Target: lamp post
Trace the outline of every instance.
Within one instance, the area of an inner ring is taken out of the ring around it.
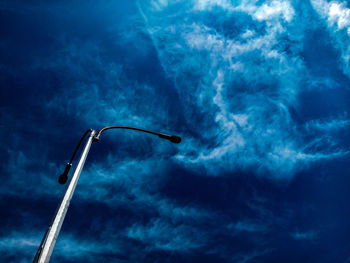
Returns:
[[[66,188],[62,198],[57,208],[54,216],[40,244],[36,254],[33,260],[33,263],[45,263],[49,262],[57,239],[66,214],[72,197],[89,151],[93,142],[99,141],[102,132],[111,129],[126,129],[139,131],[156,135],[162,139],[166,139],[174,143],[181,143],[181,138],[177,136],[164,134],[143,129],[125,126],[109,126],[102,129],[96,134],[95,130],[90,129],[85,132],[77,145],[69,162],[68,162],[64,171],[61,175],[58,180],[60,184],[65,184],[68,178],[68,174],[72,164],[72,162],[80,146],[87,134],[90,134],[75,170]]]

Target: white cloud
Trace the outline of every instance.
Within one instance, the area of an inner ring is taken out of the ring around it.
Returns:
[[[334,1],[328,2],[324,0],[312,0],[311,2],[316,10],[318,11],[321,16],[327,19],[329,26],[332,26],[336,25],[339,30],[344,28],[348,28],[347,29],[349,33],[350,19],[350,9],[346,7],[346,3],[344,2],[340,2]]]
[[[273,19],[281,17],[287,22],[291,21],[295,13],[295,12],[289,1],[279,1],[275,0],[268,3],[264,3],[262,6],[254,8],[255,7],[251,7],[248,9],[254,17],[256,19],[260,21],[270,20]],[[245,10],[244,6],[241,10]]]
[[[316,151],[310,151],[312,142],[302,142],[303,135],[298,133],[296,125],[288,108],[298,106],[297,100],[300,90],[299,84],[306,73],[302,58],[295,54],[288,54],[283,48],[283,38],[288,38],[287,27],[299,27],[292,24],[295,13],[290,1],[268,1],[260,6],[254,1],[243,1],[236,5],[227,1],[196,1],[194,9],[211,12],[213,6],[220,6],[232,16],[239,11],[252,16],[257,24],[263,24],[265,30],[259,34],[248,28],[234,36],[227,36],[219,32],[216,28],[190,17],[186,11],[177,10],[176,16],[170,18],[161,12],[155,12],[143,9],[149,33],[157,49],[159,57],[165,72],[173,78],[182,100],[189,128],[200,131],[204,138],[215,141],[210,145],[194,140],[188,140],[180,146],[181,151],[176,157],[181,164],[191,166],[202,165],[217,175],[217,168],[232,170],[253,167],[259,173],[266,174],[266,172],[277,178],[291,178],[294,173],[305,167],[310,163],[318,160],[335,158],[345,153],[341,151],[320,153]],[[193,117],[201,114],[205,120],[193,126]],[[294,47],[298,52],[302,51],[302,45]],[[175,57],[179,59],[170,62],[168,57]],[[172,25],[170,31],[168,24]]]
[[[314,8],[323,19],[325,19],[328,25],[331,37],[332,37],[335,43],[336,48],[340,49],[343,65],[343,69],[344,73],[350,76],[350,20],[350,9],[346,7],[346,2],[340,2],[334,1],[328,2],[324,0],[312,0],[311,2]]]
[[[241,36],[241,38],[249,38],[255,35],[255,31],[251,30],[247,29],[249,30],[246,30]]]
[[[194,10],[211,11],[213,7],[219,7],[229,12],[242,11],[247,13],[259,21],[269,21],[281,18],[289,23],[295,14],[295,12],[292,6],[289,1],[279,0],[266,1],[268,2],[258,6],[257,1],[242,1],[238,4],[233,4],[233,1],[221,0],[216,1],[210,0],[194,0]]]
[[[341,28],[347,27],[349,31],[350,19],[350,9],[346,8],[344,3],[331,2],[329,6],[329,13],[328,11],[329,20],[330,24],[336,23],[338,27],[338,29],[343,29]]]
[[[201,10],[201,11],[205,10],[209,10],[216,6],[220,7],[226,10],[231,10],[231,12],[234,8],[231,2],[232,1],[224,0],[195,0],[194,3],[194,10]]]

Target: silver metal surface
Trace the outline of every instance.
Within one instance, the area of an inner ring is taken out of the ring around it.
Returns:
[[[52,223],[49,227],[44,237],[44,242],[41,251],[41,253],[37,261],[35,259],[35,262],[45,263],[49,262],[57,239],[63,222],[69,206],[72,197],[78,181],[86,159],[95,135],[95,131],[93,130],[90,135],[73,175],[68,185],[61,201],[55,215],[54,219]]]

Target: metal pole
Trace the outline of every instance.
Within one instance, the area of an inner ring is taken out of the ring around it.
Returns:
[[[32,263],[47,263],[49,262],[57,239],[71,200],[82,170],[87,156],[89,151],[95,135],[95,131],[93,129],[88,140],[72,177],[66,189],[52,222],[48,228],[41,243],[34,259]]]

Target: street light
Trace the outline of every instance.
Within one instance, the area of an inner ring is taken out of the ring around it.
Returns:
[[[72,164],[72,162],[80,146],[87,134],[90,134],[75,170],[66,188],[62,198],[57,208],[54,216],[40,244],[36,254],[33,260],[33,263],[45,263],[49,262],[57,239],[66,214],[72,197],[78,181],[86,159],[92,143],[94,142],[98,142],[103,131],[111,129],[126,129],[139,131],[156,135],[162,139],[166,139],[173,143],[181,143],[181,138],[177,136],[164,134],[143,129],[125,126],[109,126],[102,129],[97,134],[93,129],[88,129],[83,135],[77,145],[70,160],[67,164],[64,171],[60,176],[58,180],[60,184],[65,184],[68,178],[68,174]]]

